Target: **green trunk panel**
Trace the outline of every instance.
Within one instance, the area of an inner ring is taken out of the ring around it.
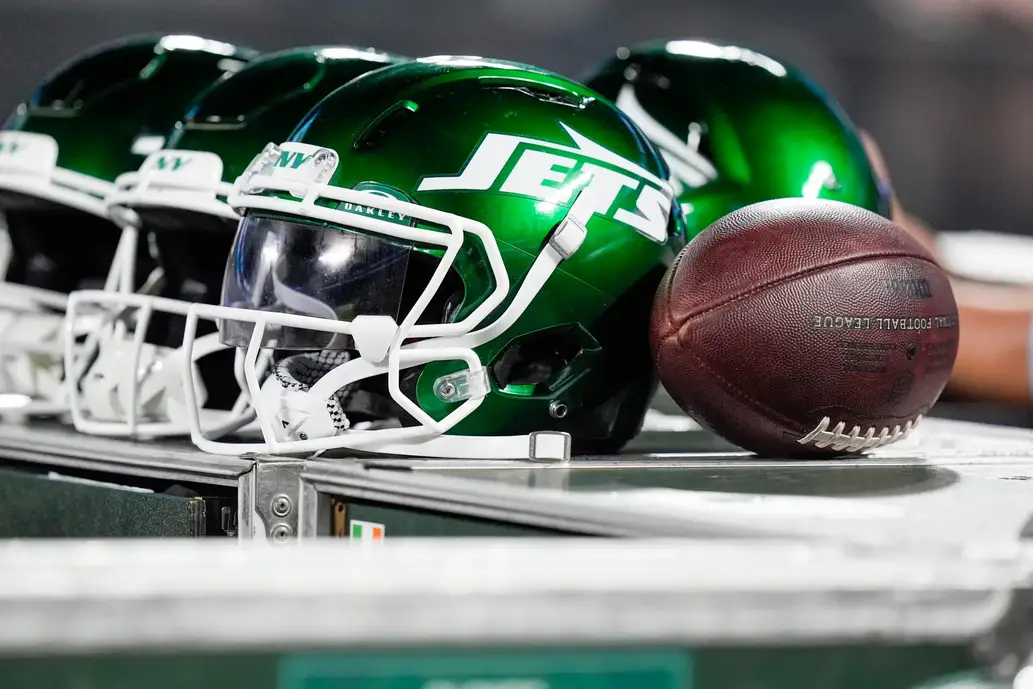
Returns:
[[[560,531],[475,517],[467,517],[428,510],[348,500],[346,504],[347,527],[344,533],[352,535],[354,520],[383,525],[385,538],[412,537],[536,537],[571,535]]]
[[[997,689],[973,667],[965,646],[894,646],[888,641],[882,645],[854,646],[670,649],[627,649],[615,648],[555,650],[519,649],[318,652],[310,653],[132,653],[122,654],[0,659],[0,675],[4,689],[270,689],[694,689],[932,689],[964,679],[966,688]]]
[[[121,489],[117,487],[50,478],[45,475],[0,469],[0,538],[48,538],[55,537],[78,538],[131,537],[197,537],[205,534],[205,504],[202,498],[186,498]]]

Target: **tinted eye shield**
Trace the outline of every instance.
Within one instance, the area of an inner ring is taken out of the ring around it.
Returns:
[[[398,323],[411,247],[377,235],[249,213],[241,221],[226,270],[221,299],[223,306],[277,313],[303,315],[335,321],[352,321],[357,316],[386,316]],[[262,343],[264,347],[296,350],[353,349],[351,336],[270,324],[264,331]],[[247,347],[253,333],[253,323],[229,320],[220,323],[222,343],[236,347]]]
[[[340,227],[354,228],[355,232],[409,246],[425,246],[443,249],[443,254],[423,293],[398,325],[402,339],[459,336],[471,331],[504,300],[510,289],[508,274],[490,229],[481,223],[413,203],[361,190],[330,186],[329,182],[340,164],[337,153],[329,149],[294,143],[287,143],[280,146],[269,144],[236,182],[228,203],[241,213],[257,211],[263,215],[280,215]],[[452,323],[417,323],[433,296],[440,288],[467,236],[474,235],[483,247],[496,286],[487,299],[463,319]],[[348,203],[413,219],[410,223],[393,222],[379,214],[352,213],[337,208]],[[420,224],[428,224],[441,230],[428,229]]]

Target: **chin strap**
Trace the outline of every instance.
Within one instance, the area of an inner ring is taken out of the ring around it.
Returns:
[[[356,386],[345,386],[322,400],[310,394],[311,389],[327,372],[347,363],[352,357],[347,351],[323,351],[314,353],[295,355],[282,360],[276,364],[270,377],[266,379],[261,388],[260,398],[263,408],[275,410],[272,426],[277,441],[283,442],[335,436],[350,430],[351,424],[345,410],[345,403]]]
[[[186,365],[182,350],[145,343],[137,344],[132,336],[104,339],[96,357],[80,381],[80,392],[70,396],[70,411],[75,429],[86,434],[114,437],[154,438],[186,435],[189,431],[189,414],[182,385],[183,370]],[[232,432],[253,422],[253,412],[249,412],[246,399],[238,398],[232,409],[200,409],[202,424],[207,429],[229,428]],[[196,339],[195,360],[225,349],[216,332]],[[197,398],[202,406],[207,402],[207,391],[199,375],[196,384]],[[139,345],[137,368],[133,368],[133,349]],[[130,412],[135,402],[135,414]]]
[[[47,300],[48,294],[37,305],[25,300],[25,296],[5,288],[2,300],[7,308],[0,308],[0,395],[8,395],[0,406],[0,416],[52,416],[66,413],[68,409],[64,370],[64,350],[62,341],[65,334],[65,317],[59,313],[40,310],[39,306],[49,306],[58,300]],[[82,338],[97,328],[100,319],[84,315],[71,324],[71,337]]]
[[[237,431],[255,420],[247,395],[240,395],[230,410],[204,409],[207,392],[196,365],[199,359],[228,348],[221,343],[217,332],[197,338],[188,358],[185,349],[153,345],[143,341],[153,311],[185,315],[190,305],[142,293],[126,294],[93,290],[81,290],[70,294],[65,328],[87,317],[98,321],[84,344],[76,345],[75,338],[65,337],[65,371],[74,391],[69,397],[69,410],[76,430],[98,436],[153,438],[188,435],[194,411],[206,432],[220,435]],[[194,397],[199,406],[190,410],[183,381],[188,375],[192,378]],[[270,355],[266,353],[256,365],[263,372]],[[153,274],[147,284],[155,286],[161,277]],[[236,364],[242,366],[243,356],[238,354]]]
[[[62,331],[63,317],[57,314],[0,311],[0,393],[26,396],[25,404],[17,407],[27,407],[30,401],[42,401],[55,399],[61,387],[63,376],[62,348],[59,339]]]
[[[403,456],[417,456],[435,458],[475,457],[479,459],[514,460],[525,460],[554,463],[568,461],[571,454],[571,438],[568,433],[555,431],[537,431],[527,435],[505,436],[472,436],[442,435],[427,439],[400,443],[368,444],[363,449],[367,451]],[[365,431],[354,431],[359,434]]]
[[[519,459],[554,462],[569,459],[571,438],[568,433],[547,431],[515,436],[461,436],[439,435],[423,439],[417,437],[428,433],[422,426],[390,429],[395,439],[378,441],[386,429],[362,430],[354,428],[347,415],[359,395],[354,382],[347,383],[328,397],[321,395],[310,377],[329,362],[332,367],[329,372],[356,371],[356,363],[361,368],[362,360],[353,359],[334,366],[327,357],[327,351],[315,354],[299,355],[282,360],[261,387],[261,405],[272,412],[275,441],[284,445],[283,451],[289,451],[303,443],[324,438],[337,438],[343,445],[364,451],[407,456],[446,458],[476,457],[487,459]],[[349,356],[346,352],[334,352],[337,358]],[[412,440],[400,440],[407,434]]]
[[[133,338],[108,338],[99,349],[98,354],[81,381],[81,391],[91,420],[125,422],[128,416],[130,387],[137,386],[136,404],[141,422],[171,420],[166,410],[168,398],[173,395],[181,379],[182,357],[178,356],[175,349],[144,343],[140,345],[140,354],[137,370],[133,369],[132,354],[135,344]],[[208,349],[205,339],[211,336],[206,336],[198,340],[199,349]],[[205,402],[207,395],[203,385],[199,389],[201,404]]]

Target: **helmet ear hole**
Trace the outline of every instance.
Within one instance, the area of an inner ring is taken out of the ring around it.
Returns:
[[[499,388],[531,388],[534,394],[548,394],[564,377],[564,373],[584,350],[598,348],[598,343],[583,329],[571,323],[535,332],[511,341],[496,359],[491,368]]]

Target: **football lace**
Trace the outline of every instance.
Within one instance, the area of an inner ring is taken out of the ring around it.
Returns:
[[[877,433],[875,427],[869,427],[863,435],[860,427],[855,425],[849,434],[844,433],[847,423],[840,421],[830,430],[831,420],[828,416],[823,417],[815,429],[797,441],[801,444],[806,445],[810,444],[822,449],[827,448],[837,451],[847,450],[854,451],[868,450],[884,446],[906,438],[922,419],[923,415],[919,415],[916,419],[907,421],[903,427],[897,425],[892,428],[885,427]]]

